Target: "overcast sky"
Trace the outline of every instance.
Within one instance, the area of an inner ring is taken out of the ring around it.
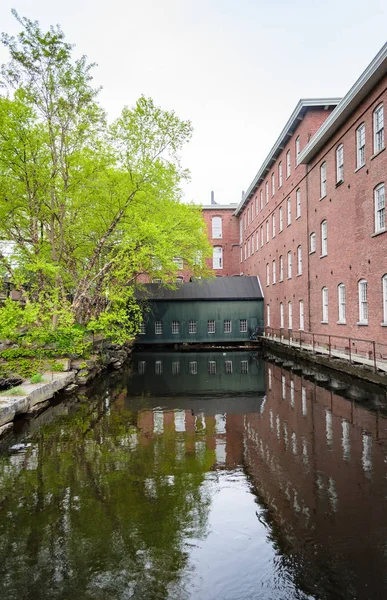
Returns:
[[[59,22],[69,41],[76,44],[76,52],[99,64],[95,72],[96,83],[104,87],[99,99],[111,118],[116,118],[124,105],[132,105],[141,94],[152,97],[163,108],[172,109],[183,119],[191,119],[195,135],[183,155],[185,166],[191,170],[192,181],[184,190],[186,200],[207,204],[213,189],[217,203],[239,202],[243,188],[247,189],[258,169],[300,98],[311,97],[334,97],[344,95],[386,41],[387,0],[367,0],[179,0],[0,0],[0,30],[16,34],[20,28],[10,12],[13,7],[22,15],[39,21],[44,28]],[[0,47],[0,63],[8,60],[5,49]]]

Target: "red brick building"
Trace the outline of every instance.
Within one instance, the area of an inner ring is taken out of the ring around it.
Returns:
[[[207,221],[218,215],[225,224],[222,240],[223,260],[229,274],[258,275],[265,294],[266,326],[294,331],[302,330],[387,342],[387,235],[385,201],[385,187],[387,183],[387,154],[385,150],[384,120],[387,107],[387,43],[352,87],[343,99],[333,98],[300,100],[231,218],[229,207],[204,207],[203,214]],[[239,238],[239,270],[234,266],[236,254],[235,235]]]
[[[203,207],[203,217],[207,225],[209,239],[213,248],[213,256],[208,262],[208,266],[212,268],[216,276],[231,276],[240,274],[240,258],[239,225],[238,220],[234,214],[238,204],[218,205],[214,203]]]

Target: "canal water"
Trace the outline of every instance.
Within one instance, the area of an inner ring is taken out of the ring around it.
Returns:
[[[34,419],[17,423],[13,437],[2,444],[0,458],[0,598],[4,600],[228,600],[387,599],[387,422],[381,390],[351,389],[363,399],[361,403],[247,352],[207,353],[134,353],[132,366],[125,372],[109,374],[95,383],[86,393],[64,398]]]

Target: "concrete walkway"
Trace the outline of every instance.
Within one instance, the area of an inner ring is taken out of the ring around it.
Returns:
[[[321,345],[315,344],[314,347],[310,344],[301,343],[295,340],[289,340],[284,338],[280,339],[279,337],[265,334],[265,338],[282,346],[289,347],[293,347],[297,349],[308,351],[317,354],[325,355],[334,358],[345,360],[351,363],[370,367],[373,371],[375,364],[373,358],[369,358],[352,352],[350,357],[347,352],[331,348],[331,350]],[[377,369],[383,372],[387,373],[387,360],[377,360],[376,365]]]
[[[27,383],[22,383],[19,387],[21,392],[20,395],[11,395],[12,389],[2,393],[0,396],[0,435],[14,419],[17,414],[25,414],[32,411],[36,405],[40,404],[53,397],[56,392],[64,388],[75,380],[76,371],[69,371],[67,372],[46,372],[43,374],[44,382],[35,384]]]

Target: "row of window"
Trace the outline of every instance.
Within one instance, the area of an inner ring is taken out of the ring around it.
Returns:
[[[384,135],[384,111],[383,102],[376,107],[373,113],[373,153],[376,154],[385,148]],[[363,122],[358,127],[355,134],[356,152],[356,170],[365,165],[365,155],[366,133],[365,123]],[[344,145],[340,144],[336,149],[336,185],[344,182]],[[320,165],[320,198],[326,197],[327,192],[327,166],[325,161]]]
[[[253,252],[259,250],[259,241],[262,248],[264,245],[264,226],[262,225],[255,233],[255,249],[254,246],[254,234],[248,239],[244,245],[244,260],[245,260],[255,253]],[[271,233],[270,230],[270,220],[266,219],[266,243],[269,243],[270,237],[275,238],[276,234],[276,215],[274,211],[271,216]],[[292,202],[290,196],[286,203],[286,218],[287,226],[290,226],[292,221]],[[301,218],[301,191],[299,187],[296,191],[296,219]],[[278,208],[279,224],[278,232],[283,232],[283,207],[282,206]],[[243,259],[243,254],[241,248],[241,263]]]
[[[277,276],[277,271],[276,260],[272,260],[272,270],[269,263],[266,264],[266,285],[269,286],[270,284],[270,271],[271,269],[272,275],[272,285],[276,284]],[[300,244],[297,249],[297,276],[302,275],[302,247]],[[290,279],[292,278],[292,253],[290,250],[287,254],[287,278]],[[284,272],[284,264],[283,257],[281,254],[279,257],[279,282],[283,282]]]
[[[262,188],[259,195],[259,204],[258,201],[258,195],[255,196],[254,201],[251,206],[247,208],[240,222],[241,233],[242,235],[242,227],[245,231],[247,227],[258,214],[258,210],[263,210],[264,204],[264,193]],[[289,178],[291,173],[291,152],[289,149],[286,154],[286,178]],[[278,164],[278,190],[283,186],[283,169],[282,160]],[[275,177],[275,172],[273,171],[270,178],[271,196],[275,195],[276,186]],[[295,148],[296,164],[297,164],[300,151],[300,135],[295,140]],[[266,180],[264,188],[265,190],[265,204],[268,204],[269,200],[269,180]]]
[[[358,309],[359,319],[358,324],[363,325],[368,325],[368,285],[366,279],[361,279],[358,283]],[[346,297],[346,289],[345,284],[341,283],[337,287],[338,311],[338,324],[346,324],[346,310],[347,306]],[[328,311],[329,307],[328,294],[328,288],[324,286],[321,291],[322,323],[328,323]],[[382,302],[383,320],[382,325],[387,325],[387,273],[382,278]],[[304,331],[304,303],[302,299],[299,302],[299,329]],[[293,306],[292,301],[288,301],[288,329],[293,329]],[[285,312],[284,305],[281,301],[279,305],[280,317],[280,328],[285,328]],[[271,307],[267,304],[267,326],[271,327]]]
[[[181,321],[173,320],[171,324],[171,333],[175,335],[180,333],[181,329]],[[197,320],[188,320],[188,334],[197,334]],[[157,335],[163,335],[163,322],[157,319],[154,324],[154,333]],[[216,334],[216,324],[215,320],[211,319],[207,321],[207,333],[212,334]],[[232,320],[226,318],[223,322],[223,333],[232,333]],[[239,333],[247,333],[248,327],[247,319],[239,319]],[[139,334],[144,336],[146,333],[146,324],[141,322]]]
[[[198,375],[198,366],[197,361],[190,361],[188,364],[188,373],[192,375]],[[225,360],[223,366],[225,374],[233,374],[233,360]],[[213,375],[217,374],[217,361],[212,360],[208,362],[208,374]],[[154,366],[156,375],[163,375],[163,360],[156,360]],[[172,361],[171,368],[172,375],[180,375],[180,361]],[[138,375],[145,375],[147,365],[146,361],[138,361]],[[240,374],[246,374],[249,372],[247,359],[240,361]]]

